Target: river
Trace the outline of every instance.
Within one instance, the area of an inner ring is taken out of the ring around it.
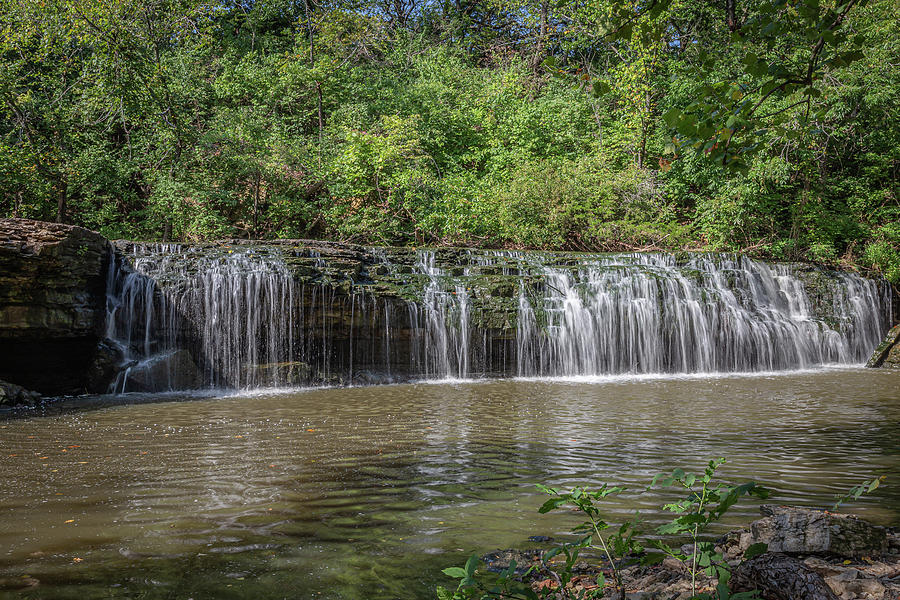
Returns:
[[[0,594],[26,598],[261,598],[406,599],[433,597],[434,585],[452,583],[439,570],[462,563],[470,553],[509,547],[529,547],[528,536],[545,534],[561,540],[578,519],[574,513],[536,514],[544,498],[534,483],[561,486],[607,482],[626,484],[630,492],[608,506],[612,521],[639,508],[651,527],[666,516],[657,508],[673,496],[672,490],[644,489],[655,473],[677,467],[700,469],[710,457],[728,457],[720,473],[729,483],[753,479],[774,489],[773,501],[826,507],[840,494],[872,474],[888,474],[885,486],[847,507],[877,523],[898,524],[900,512],[900,398],[898,374],[846,367],[787,373],[732,376],[668,376],[425,382],[416,384],[246,393],[97,397],[52,404],[39,412],[7,413],[0,426]],[[728,515],[727,524],[746,523],[758,514],[754,502],[743,502]]]

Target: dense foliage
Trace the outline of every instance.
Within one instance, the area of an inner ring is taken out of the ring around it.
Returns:
[[[0,215],[65,220],[117,237],[193,240],[215,237],[325,237],[379,244],[440,244],[592,250],[705,248],[748,251],[765,256],[874,267],[900,282],[900,203],[898,195],[900,75],[897,0],[855,0],[727,1],[591,2],[535,0],[248,0],[212,3],[199,0],[0,0]]]

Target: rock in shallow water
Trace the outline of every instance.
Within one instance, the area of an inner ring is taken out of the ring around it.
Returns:
[[[22,405],[31,406],[37,403],[42,397],[39,393],[30,391],[20,386],[3,381],[0,381],[0,406],[20,406]]]

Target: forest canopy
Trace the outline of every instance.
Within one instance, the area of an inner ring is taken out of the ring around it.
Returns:
[[[873,269],[900,283],[900,128],[900,33],[898,0],[661,0],[656,2],[531,0],[282,0],[207,2],[195,0],[0,0],[0,216],[58,220],[85,226],[113,238],[195,241],[212,238],[316,237],[375,244],[434,245],[583,250],[710,249]]]

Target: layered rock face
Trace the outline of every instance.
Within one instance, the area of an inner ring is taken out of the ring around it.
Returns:
[[[807,265],[758,262],[742,256],[711,254],[592,254],[451,249],[369,248],[356,245],[298,240],[250,242],[232,240],[196,246],[116,243],[119,254],[110,333],[132,359],[114,388],[118,391],[148,391],[206,385],[231,388],[321,384],[364,384],[403,380],[505,376],[597,376],[640,373],[750,372],[803,368],[832,363],[861,364],[885,333],[890,316],[890,292],[885,283]]]
[[[867,364],[868,367],[875,368],[887,368],[900,369],[900,323],[891,329],[883,341],[874,352]]]
[[[220,241],[201,245],[114,243],[82,228],[23,220],[1,220],[0,225],[0,378],[49,395],[94,392],[160,391],[212,387],[237,389],[279,386],[363,384],[421,379],[515,376],[598,376],[641,373],[751,372],[814,367],[825,363],[863,363],[889,326],[891,293],[885,282],[807,265],[755,261],[743,256],[712,254],[593,254],[452,249],[378,248],[320,241],[284,240],[270,242]]]
[[[19,219],[0,219],[0,378],[46,394],[78,393],[88,390],[88,373],[104,331],[106,275],[110,254],[108,241],[98,234],[78,227]]]

